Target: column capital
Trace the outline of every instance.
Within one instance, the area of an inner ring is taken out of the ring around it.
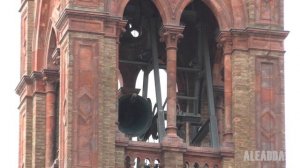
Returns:
[[[183,34],[182,33],[184,29],[184,26],[177,26],[167,25],[163,25],[160,30],[160,34],[161,38],[160,40],[165,42],[166,44],[166,49],[171,49],[169,48],[176,49],[177,49],[177,43],[180,38],[183,38]]]
[[[58,81],[59,77],[59,73],[58,70],[50,69],[45,69],[42,71],[43,77],[43,81],[47,83],[46,84],[50,83],[52,84]]]
[[[122,33],[126,32],[125,26],[126,27],[128,21],[126,20],[122,20],[118,21],[116,29],[117,42],[119,45],[120,41],[119,41],[122,34]]]
[[[223,53],[226,54],[231,54],[233,49],[233,38],[231,34],[231,32],[220,32],[220,33],[217,38],[218,46],[218,47],[223,48]]]

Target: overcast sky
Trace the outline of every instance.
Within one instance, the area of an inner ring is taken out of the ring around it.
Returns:
[[[2,1],[0,7],[0,19],[1,23],[0,30],[0,73],[2,71],[0,83],[0,110],[1,114],[0,123],[0,159],[1,167],[6,168],[16,168],[18,163],[18,133],[19,129],[18,116],[18,111],[17,109],[19,102],[18,96],[15,94],[14,90],[19,81],[19,62],[20,52],[19,48],[20,40],[20,15],[18,12],[20,5],[20,0],[8,0],[6,1]],[[299,10],[300,2],[295,0],[285,0],[285,30],[291,31],[285,42],[286,55],[285,56],[285,70],[286,104],[286,116],[287,168],[295,168],[299,167],[300,135],[300,107],[299,109],[300,101],[300,54],[299,50],[300,32]]]

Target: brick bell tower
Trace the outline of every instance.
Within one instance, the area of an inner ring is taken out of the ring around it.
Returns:
[[[141,167],[152,168],[284,168],[286,162],[264,161],[245,161],[245,151],[285,151],[283,59],[284,55],[283,42],[287,34],[283,26],[283,0],[55,0],[21,0],[21,79],[16,90],[20,97],[20,123],[19,168],[137,168]],[[167,83],[164,87],[162,73],[166,73]],[[137,78],[141,75],[142,86],[138,87]],[[153,74],[154,84],[148,81]],[[154,98],[148,96],[152,91]],[[162,96],[166,92],[166,99]]]

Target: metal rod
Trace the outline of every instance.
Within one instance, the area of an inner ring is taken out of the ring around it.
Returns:
[[[163,138],[165,135],[165,126],[164,121],[165,123],[164,115],[164,111],[162,106],[161,87],[160,83],[159,66],[158,56],[157,41],[155,27],[155,21],[153,20],[150,21],[151,26],[150,26],[152,50],[153,58],[154,77],[155,82],[156,100],[157,101],[158,117],[157,127],[158,129],[159,141],[161,142]]]
[[[199,98],[200,84],[200,76],[198,73],[197,78],[195,84],[194,95],[196,99],[194,101],[194,112],[195,114],[199,113]]]
[[[119,60],[120,63],[132,64],[136,65],[147,66],[152,65],[149,63],[138,61],[123,60]],[[197,68],[181,67],[177,67],[177,70],[181,71],[185,71],[198,72],[202,70],[198,68]],[[158,64],[159,68],[166,69],[166,65],[159,65]]]
[[[188,122],[185,123],[186,131],[186,143],[189,147],[190,143],[190,123]]]
[[[197,72],[201,71],[201,69],[195,68],[181,67],[177,67],[177,70],[182,71],[188,71]],[[165,68],[167,66],[162,65],[161,67]]]
[[[183,96],[177,95],[178,100],[179,99],[192,100],[197,100],[197,97]]]
[[[142,65],[147,66],[150,64],[148,63],[147,63],[139,61],[123,60],[119,60],[120,63],[125,63],[129,64]]]
[[[144,72],[143,79],[143,84],[142,97],[147,98],[148,88],[148,82],[149,74],[149,70],[145,70]]]
[[[200,87],[204,87],[202,85],[201,78],[203,81],[203,73],[199,73],[201,74],[197,74],[197,78],[196,79],[194,91],[195,95],[193,95],[197,98],[194,102],[194,112],[195,114],[199,113],[199,99],[203,98],[202,97],[200,91]],[[198,32],[198,42],[197,53],[197,57],[200,71],[201,70],[203,69],[203,46],[201,42],[201,38]],[[201,109],[201,104],[200,107]]]
[[[199,42],[202,40],[203,44],[204,60],[206,79],[207,92],[208,102],[208,106],[210,118],[210,126],[212,146],[214,148],[219,148],[219,142],[218,129],[216,116],[215,111],[214,95],[213,88],[210,60],[209,50],[208,41],[205,31],[202,29],[205,27],[202,27],[199,32],[198,34],[198,38]]]

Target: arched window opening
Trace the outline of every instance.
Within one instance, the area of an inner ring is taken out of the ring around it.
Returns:
[[[148,98],[151,100],[152,107],[151,107],[153,115],[153,121],[150,127],[151,129],[148,130],[143,137],[133,137],[132,140],[134,141],[141,140],[152,143],[158,143],[157,121],[158,116],[157,109],[158,111],[157,104],[157,99],[155,89],[155,87],[154,70],[153,70],[146,72],[142,70],[141,70],[137,78],[135,87],[140,90],[139,95],[143,97]],[[167,93],[167,75],[165,69],[159,69],[160,80],[161,96],[163,101],[163,105],[164,113],[166,113],[167,107],[166,103]],[[165,120],[165,128],[167,123],[166,118]]]
[[[130,168],[131,166],[131,160],[129,156],[128,155],[125,159],[124,164],[125,168]]]
[[[155,139],[162,139],[165,130],[164,121],[164,112],[163,103],[165,100],[163,96],[162,86],[166,86],[166,84],[161,84],[163,77],[161,77],[162,72],[160,69],[165,69],[165,49],[164,44],[159,41],[159,30],[162,24],[161,18],[157,9],[151,0],[130,0],[125,9],[124,13],[124,17],[127,21],[125,28],[126,31],[120,36],[119,57],[119,67],[123,80],[123,86],[121,89],[121,94],[119,100],[119,129],[129,137],[137,137],[131,140],[138,140],[149,141],[150,136],[154,141],[152,142],[159,142]],[[152,111],[156,105],[160,115],[156,117],[156,113]],[[153,80],[152,74],[154,74],[154,84],[149,80]],[[153,99],[152,93],[155,95]],[[139,104],[136,102],[142,102]],[[155,123],[159,121],[159,124]]]
[[[159,168],[160,162],[157,158],[154,162],[154,168]]]
[[[185,162],[185,168],[189,168],[189,163],[187,162]]]
[[[49,42],[48,46],[48,50],[46,62],[46,65],[48,69],[57,69],[59,68],[58,63],[59,65],[59,54],[60,56],[59,49],[57,47],[57,40],[56,35],[54,30],[52,30],[51,33]]]
[[[134,168],[142,168],[141,165],[141,163],[140,158],[135,158],[134,163]]]
[[[195,163],[194,166],[194,168],[200,168],[199,164],[197,163]]]
[[[177,122],[178,134],[187,144],[195,146],[211,146],[216,147],[219,143],[217,123],[215,119],[215,91],[216,83],[220,84],[218,88],[223,88],[222,81],[217,83],[213,70],[216,65],[221,66],[223,65],[219,65],[221,61],[216,61],[218,56],[216,41],[216,36],[219,30],[217,22],[211,10],[201,1],[194,1],[184,9],[181,18],[181,22],[185,27],[183,34],[183,38],[178,45],[177,60],[177,82],[178,86],[177,99],[178,108],[177,117]],[[222,76],[221,71],[217,75]]]
[[[205,164],[203,168],[209,168],[208,164]]]
[[[144,166],[144,168],[150,168],[151,166],[151,164],[150,159],[145,159]]]

